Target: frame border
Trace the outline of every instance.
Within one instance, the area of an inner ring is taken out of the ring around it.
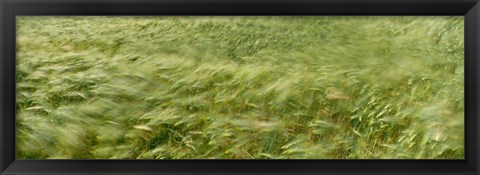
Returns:
[[[479,0],[297,0],[194,0],[57,0],[0,0],[0,102],[0,174],[138,174],[219,174],[320,174],[451,174],[476,175],[480,174],[479,113],[480,90],[478,84],[480,80],[480,5]],[[261,15],[343,15],[354,16],[361,15],[386,16],[397,15],[408,16],[415,15],[446,16],[464,16],[465,32],[465,132],[465,160],[459,160],[15,160],[15,62],[16,30],[15,19],[16,15],[126,15],[130,16],[145,15]]]

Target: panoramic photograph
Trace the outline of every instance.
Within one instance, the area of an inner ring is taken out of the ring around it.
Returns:
[[[16,159],[40,159],[457,159],[464,159],[464,16],[134,16],[16,16]]]

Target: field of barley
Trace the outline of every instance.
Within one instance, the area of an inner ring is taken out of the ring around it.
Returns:
[[[17,16],[17,62],[16,69],[17,159],[464,159],[464,54],[463,17],[416,17],[412,16],[394,17],[289,16],[263,17],[246,16],[228,17],[174,16],[139,17],[95,17],[91,16],[63,17]]]

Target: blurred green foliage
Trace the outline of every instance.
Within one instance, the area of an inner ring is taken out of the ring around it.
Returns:
[[[464,159],[464,64],[463,17],[287,17],[111,17],[17,17],[17,159]]]

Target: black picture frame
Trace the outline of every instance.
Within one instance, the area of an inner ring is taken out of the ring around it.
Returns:
[[[480,136],[479,103],[480,57],[480,4],[478,0],[0,0],[0,36],[1,40],[0,55],[0,158],[0,174],[118,174],[302,174],[458,174],[469,175],[480,174],[480,149],[479,140]],[[465,30],[465,160],[459,160],[15,160],[15,49],[16,42],[15,29],[15,19],[17,15],[160,15],[347,15],[351,16],[362,15],[397,15],[408,16],[412,15],[431,16],[464,16]]]

